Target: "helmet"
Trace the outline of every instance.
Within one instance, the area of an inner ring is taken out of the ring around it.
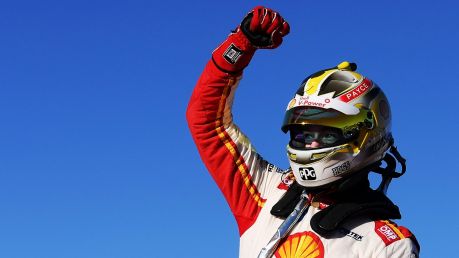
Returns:
[[[393,143],[391,132],[391,114],[388,101],[382,90],[371,80],[356,72],[356,63],[343,62],[336,67],[320,71],[306,78],[287,107],[283,123],[282,130],[286,133],[290,131],[291,138],[287,148],[287,153],[292,171],[298,183],[307,188],[313,188],[322,187],[353,175],[358,171],[383,159],[386,152]],[[303,135],[300,140],[294,139],[303,131],[325,131],[330,133],[320,139],[325,143],[318,147],[313,148],[307,145]]]

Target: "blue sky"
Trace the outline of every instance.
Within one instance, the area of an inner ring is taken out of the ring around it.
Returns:
[[[236,224],[222,196],[203,166],[186,126],[185,109],[195,83],[211,52],[255,5],[263,4],[279,11],[291,24],[291,32],[279,49],[259,51],[246,71],[236,97],[234,108],[235,122],[246,132],[263,157],[285,169],[288,165],[285,152],[287,137],[279,130],[285,107],[302,80],[311,73],[347,60],[358,63],[359,71],[378,83],[390,98],[393,114],[393,132],[400,151],[408,160],[408,174],[392,183],[388,195],[400,206],[404,217],[399,223],[410,228],[422,243],[422,257],[451,257],[455,255],[459,213],[454,204],[459,196],[457,150],[459,125],[456,104],[459,34],[456,1],[360,1],[344,2],[296,1],[234,1],[226,3],[215,1],[10,1],[0,4],[0,258],[72,258],[215,257],[230,258],[238,255],[238,236]]]

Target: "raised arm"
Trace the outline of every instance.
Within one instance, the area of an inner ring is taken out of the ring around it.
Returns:
[[[282,37],[289,33],[289,25],[278,13],[263,7],[256,7],[228,37],[213,53],[197,83],[189,103],[187,111],[187,118],[190,130],[199,152],[204,163],[224,195],[238,223],[241,235],[254,221],[258,213],[265,203],[265,190],[273,177],[268,175],[278,172],[277,168],[262,159],[256,152],[247,138],[233,122],[231,110],[235,90],[240,79],[244,68],[248,65],[256,50],[260,48],[272,49],[281,45]]]

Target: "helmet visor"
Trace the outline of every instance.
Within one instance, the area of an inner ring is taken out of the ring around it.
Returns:
[[[354,115],[347,115],[333,109],[324,109],[315,107],[303,106],[299,106],[291,109],[286,112],[282,127],[282,131],[287,132],[293,126],[317,125],[336,128],[341,130],[345,138],[347,138],[352,136],[359,132],[362,127],[372,128],[374,124],[373,116],[371,111],[361,107],[358,114]]]
[[[289,144],[292,148],[301,150],[316,149],[335,146],[340,145],[344,143],[350,139],[344,137],[341,130],[336,128],[314,125],[307,125],[305,126],[293,126],[289,128],[290,134],[290,140]]]

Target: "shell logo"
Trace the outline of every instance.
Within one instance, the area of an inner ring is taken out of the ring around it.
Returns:
[[[324,248],[322,243],[320,239],[317,235],[312,232],[306,231],[308,232],[303,232],[294,234],[289,236],[285,241],[277,250],[275,254],[276,258],[324,258]]]

